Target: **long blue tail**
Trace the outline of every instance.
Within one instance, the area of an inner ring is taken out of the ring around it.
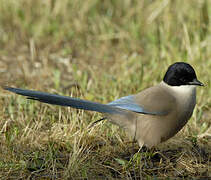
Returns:
[[[78,109],[82,109],[86,110],[95,111],[102,113],[110,113],[108,114],[122,113],[125,111],[119,108],[104,104],[102,104],[85,100],[81,100],[81,99],[64,96],[54,94],[46,93],[38,91],[27,90],[18,88],[14,88],[5,86],[3,86],[3,89],[7,90],[20,95],[26,96],[30,99],[36,100],[42,102],[55,105],[67,106],[72,107]]]

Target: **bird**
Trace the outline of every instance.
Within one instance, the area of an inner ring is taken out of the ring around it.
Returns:
[[[196,103],[196,86],[204,86],[204,84],[198,80],[194,69],[190,64],[183,62],[175,62],[169,66],[161,82],[136,94],[123,97],[106,104],[99,103],[72,97],[64,96],[37,91],[11,87],[7,86],[1,86],[6,90],[20,95],[25,96],[29,99],[36,100],[45,103],[63,106],[68,106],[73,108],[94,111],[104,114],[104,119],[108,119],[108,121],[123,128],[132,138],[137,141],[140,148],[144,146],[151,148],[156,146],[161,143],[166,141],[179,132],[186,124],[191,117]]]

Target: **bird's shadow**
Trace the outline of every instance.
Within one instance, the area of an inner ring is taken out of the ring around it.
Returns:
[[[174,143],[166,143],[159,148],[155,148],[149,149],[146,147],[139,148],[136,143],[128,147],[127,147],[126,151],[119,153],[118,158],[130,163],[125,167],[128,168],[128,172],[133,179],[139,179],[146,175],[161,177],[165,174],[171,175],[172,177],[176,177],[185,178],[193,176],[202,177],[209,177],[209,166],[211,162],[211,157],[210,153],[211,151],[211,147],[204,144],[200,142],[194,142],[190,140],[186,140],[185,139],[186,143],[180,143],[182,144]]]

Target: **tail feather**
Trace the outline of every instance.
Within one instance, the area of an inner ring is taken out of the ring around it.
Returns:
[[[56,105],[66,106],[73,107],[73,108],[86,110],[95,111],[102,113],[108,113],[110,114],[121,113],[125,111],[120,109],[121,108],[114,107],[104,104],[102,104],[81,99],[64,96],[54,94],[46,93],[38,91],[27,90],[18,88],[15,88],[4,86],[3,89],[7,90],[14,93],[28,97],[28,99],[31,99],[46,103]]]

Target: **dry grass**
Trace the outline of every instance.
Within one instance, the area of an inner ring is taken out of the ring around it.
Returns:
[[[80,0],[76,1],[70,0],[57,1],[53,0],[40,1],[42,0],[0,0],[0,83],[24,88],[33,89],[73,96],[98,102],[106,103],[119,97],[136,93],[160,81],[168,65],[176,61],[185,61],[193,65],[196,70],[199,79],[206,84],[206,88],[199,88],[197,94],[197,105],[193,115],[187,126],[177,135],[168,142],[158,146],[156,150],[139,152],[137,143],[131,143],[122,129],[103,121],[92,128],[87,128],[91,123],[100,118],[100,114],[47,105],[31,101],[19,96],[14,95],[1,90],[0,110],[0,175],[1,179],[61,179],[121,179],[181,178],[203,178],[211,176],[211,144],[210,139],[211,101],[211,28],[210,24],[211,12],[211,7],[207,0],[194,0],[190,3],[182,0],[175,1],[119,0],[114,1]]]

